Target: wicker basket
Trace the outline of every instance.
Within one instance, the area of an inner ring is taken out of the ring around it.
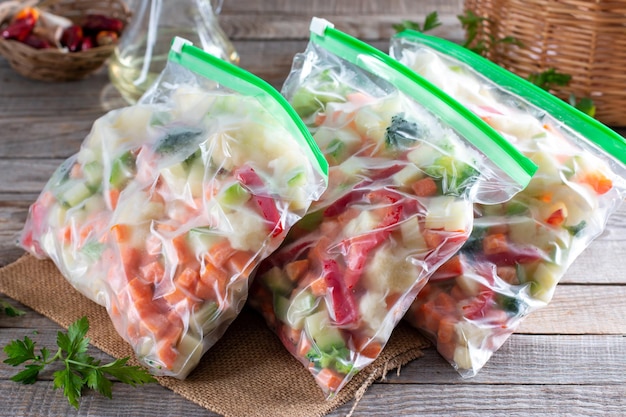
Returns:
[[[73,52],[66,52],[56,49],[36,49],[15,40],[6,40],[0,36],[0,54],[7,58],[12,68],[24,77],[44,81],[68,81],[81,79],[99,69],[114,50],[114,45],[99,46],[85,51]],[[8,1],[0,4],[0,25],[12,17],[18,10],[26,5],[36,5],[40,8],[65,17],[76,22],[83,16],[87,14],[100,14],[121,19],[126,25],[130,18],[130,13],[125,3],[121,0],[49,0],[38,3],[34,2],[20,2]]]
[[[519,75],[525,77],[534,72],[540,72],[554,67],[558,72],[572,74],[569,86],[557,88],[552,92],[566,100],[571,92],[577,97],[591,97],[597,106],[596,117],[605,124],[626,127],[626,0],[465,0],[465,8],[480,16],[490,18],[484,23],[485,35],[483,40],[489,44],[489,33],[497,39],[512,35],[523,43],[523,48],[500,43],[489,51],[488,58]]]

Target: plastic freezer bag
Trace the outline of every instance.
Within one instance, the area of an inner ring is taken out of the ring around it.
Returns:
[[[98,119],[77,154],[68,159],[54,174],[32,207],[21,238],[22,246],[39,257],[51,257],[68,280],[81,292],[106,308],[118,332],[132,345],[139,359],[156,374],[183,378],[193,369],[204,352],[215,343],[241,309],[247,297],[249,280],[257,264],[279,246],[290,228],[325,189],[327,165],[305,127],[279,92],[250,74],[179,40],[174,43],[166,68],[153,88],[134,106],[113,111]]]
[[[528,182],[534,166],[522,166],[526,160],[509,146],[501,147],[498,142],[507,143],[471,113],[468,119],[459,114],[464,109],[379,51],[328,26],[314,19],[310,43],[305,53],[297,56],[283,92],[308,125],[329,163],[329,188],[319,201],[313,203],[310,213],[292,229],[285,245],[262,264],[252,289],[250,301],[265,317],[290,352],[310,370],[327,396],[335,395],[354,375],[377,357],[397,324],[431,272],[457,251],[468,238],[472,225],[472,202],[479,198],[483,201],[504,201]],[[505,175],[502,165],[516,173],[516,177]],[[485,153],[490,154],[498,163],[491,162]]]
[[[450,42],[412,32],[405,32],[392,39],[391,54],[461,102],[493,127],[538,165],[539,169],[527,187],[507,202],[495,205],[476,205],[474,229],[469,240],[457,254],[434,274],[411,308],[407,319],[435,340],[439,351],[464,376],[474,376],[530,312],[547,304],[552,298],[556,285],[577,256],[604,230],[608,218],[618,207],[626,192],[626,143],[622,137],[553,96],[494,64]]]

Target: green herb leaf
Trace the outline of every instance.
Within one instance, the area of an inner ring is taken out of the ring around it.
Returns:
[[[548,91],[556,86],[564,86],[568,85],[571,80],[571,75],[569,74],[561,73],[555,70],[555,68],[550,68],[540,73],[532,73],[528,76],[527,80],[545,90]]]
[[[591,117],[595,117],[596,112],[596,108],[595,104],[591,98],[585,97],[581,98],[579,102],[574,94],[570,94],[569,100],[569,104]]]
[[[401,32],[406,29],[409,29],[424,33],[442,25],[438,17],[438,13],[435,11],[426,16],[423,24],[421,25],[417,22],[408,20],[404,20],[399,24],[395,24],[391,26],[398,32]]]
[[[81,396],[82,389],[85,384],[85,380],[80,376],[70,370],[69,365],[64,369],[53,373],[54,378],[53,385],[55,389],[62,388],[65,396],[68,400],[69,403],[77,409],[79,408],[78,400]]]
[[[15,317],[24,315],[25,311],[20,310],[12,306],[8,303],[3,301],[0,301],[0,310],[4,312],[7,316],[11,317]]]
[[[12,366],[17,366],[29,360],[37,360],[34,350],[35,348],[35,343],[27,336],[22,340],[14,340],[4,347],[3,351],[7,354],[8,358],[3,362]]]
[[[117,360],[109,364],[100,367],[101,371],[110,375],[118,379],[124,383],[133,386],[149,383],[157,382],[157,380],[144,369],[138,366],[132,366],[126,365],[129,358],[125,357]]]
[[[19,382],[27,385],[35,383],[40,371],[43,371],[44,365],[29,364],[24,367],[26,368],[15,375],[13,375],[10,379],[15,382]]]
[[[83,317],[69,326],[67,333],[57,332],[57,344],[59,348],[56,354],[51,357],[51,352],[45,347],[40,350],[40,355],[35,355],[35,344],[30,338],[26,337],[22,340],[14,340],[3,348],[8,357],[4,362],[13,366],[17,366],[29,361],[23,370],[10,378],[14,381],[26,384],[31,384],[35,382],[39,374],[47,365],[58,361],[64,363],[64,369],[54,372],[53,385],[55,389],[62,388],[65,395],[71,405],[78,409],[79,405],[78,401],[85,386],[95,390],[108,398],[112,398],[112,382],[104,375],[109,375],[124,383],[134,386],[146,383],[156,382],[155,378],[144,369],[137,366],[126,366],[128,358],[119,359],[101,367],[100,362],[87,353],[89,340],[86,336],[89,328],[89,323],[87,317]]]

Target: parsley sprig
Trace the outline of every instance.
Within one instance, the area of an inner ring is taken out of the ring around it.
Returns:
[[[407,20],[403,20],[401,23],[392,25],[393,29],[400,32],[406,29],[410,29],[415,30],[419,32],[426,32],[431,30],[442,25],[442,22],[439,20],[437,10],[427,15],[424,20],[423,24],[413,21]]]
[[[24,369],[11,377],[11,380],[25,384],[31,384],[35,383],[39,374],[47,366],[57,362],[62,363],[62,369],[53,372],[53,385],[55,389],[62,388],[65,395],[71,405],[78,409],[79,405],[78,401],[85,387],[93,389],[108,398],[112,398],[112,381],[108,377],[115,378],[121,382],[133,386],[156,382],[155,378],[147,372],[143,367],[126,365],[128,357],[103,365],[87,353],[90,338],[85,337],[90,326],[87,317],[83,317],[70,325],[66,333],[59,331],[57,335],[57,341],[58,349],[54,355],[45,346],[39,350],[39,355],[35,351],[35,343],[27,336],[22,340],[13,340],[3,348],[8,357],[3,363],[13,366],[25,365]]]
[[[21,316],[25,314],[25,312],[14,307],[7,302],[3,301],[0,301],[0,311],[1,311],[6,315],[10,317],[14,317]]]

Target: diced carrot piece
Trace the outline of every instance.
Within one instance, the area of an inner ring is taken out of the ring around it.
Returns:
[[[327,282],[325,278],[323,277],[319,277],[317,278],[311,282],[310,287],[311,291],[314,296],[319,297],[324,296],[327,292],[328,287],[327,286]]]
[[[498,266],[496,270],[499,278],[508,283],[514,285],[519,285],[519,280],[517,275],[517,271],[515,266],[503,265],[505,266]]]
[[[543,202],[545,203],[549,203],[552,201],[553,193],[551,192],[545,192],[537,197],[538,200]]]
[[[308,270],[310,263],[308,259],[301,259],[303,260],[298,260],[290,263],[286,265],[284,269],[287,275],[292,282],[298,281],[304,274]]]
[[[172,344],[168,342],[162,342],[157,345],[157,349],[156,353],[158,357],[161,361],[166,369],[172,369],[175,362],[179,354],[178,352]]]
[[[292,327],[289,327],[287,331],[288,333],[287,335],[289,339],[292,344],[297,345],[299,342],[301,338],[302,334],[302,330],[296,329]]]
[[[456,302],[454,298],[445,291],[440,291],[442,292],[438,293],[434,300],[435,308],[445,315],[449,315],[453,314],[456,310]]]
[[[322,112],[318,112],[315,116],[314,123],[317,127],[318,126],[322,125],[325,121],[327,116],[326,113]]]
[[[175,288],[175,290],[167,294],[163,295],[163,297],[169,305],[174,306],[180,302],[188,298],[186,294],[180,289],[179,288]]]
[[[483,238],[483,252],[487,255],[502,253],[508,251],[508,246],[506,236],[507,235],[500,233],[493,234],[487,235]]]
[[[558,226],[560,225],[564,222],[565,218],[564,210],[562,208],[555,211],[547,218],[546,223],[551,225],[554,226]]]
[[[450,343],[454,341],[455,333],[455,328],[456,320],[449,316],[446,316],[440,321],[438,330],[437,335],[437,344],[443,343],[446,344]]]
[[[331,369],[327,368],[322,368],[319,372],[315,377],[318,384],[323,387],[330,392],[334,392],[338,390],[344,379],[339,373]]]
[[[242,277],[249,277],[252,272],[254,268],[254,263],[250,261],[253,255],[249,252],[235,251],[232,255],[228,261],[228,265],[230,269],[233,274],[238,274],[240,273]]]
[[[120,195],[120,191],[118,189],[114,188],[110,188],[108,192],[108,198],[111,209],[115,209],[117,206],[119,199]]]
[[[75,179],[80,178],[82,175],[82,167],[80,164],[76,163],[71,167],[69,174],[69,177]]]
[[[597,194],[601,195],[607,193],[613,186],[612,181],[608,178],[602,173],[598,171],[594,171],[588,173],[581,178],[581,181],[591,186]]]
[[[439,267],[431,277],[434,280],[439,279],[443,279],[452,278],[463,274],[463,267],[460,255],[455,255]]]
[[[375,340],[371,340],[360,350],[360,354],[366,357],[371,358],[377,358],[380,354],[381,353],[383,348],[381,343]]]
[[[433,249],[440,247],[443,243],[445,239],[445,232],[441,230],[433,229],[425,229],[422,233],[425,242],[428,248]]]
[[[166,315],[163,314],[153,307],[147,307],[142,311],[140,315],[141,319],[141,326],[148,331],[150,335],[157,335],[169,326],[169,322]]]
[[[199,286],[209,292],[199,297],[205,300],[214,298],[218,300],[224,299],[226,295],[226,288],[228,280],[228,274],[224,269],[216,267],[216,266],[209,262],[205,262],[204,268],[201,270]]]
[[[420,305],[416,311],[416,324],[421,327],[425,329],[432,334],[436,334],[442,315],[435,307],[434,301],[430,301]]]
[[[117,243],[127,243],[130,239],[132,235],[132,231],[129,225],[121,224],[114,224],[110,229],[111,232],[114,239]]]
[[[316,244],[309,250],[308,255],[308,259],[313,263],[320,262],[320,260],[326,258],[327,254],[328,247],[331,241],[327,236],[321,236]]]
[[[187,237],[184,233],[175,237],[171,240],[177,254],[178,260],[178,265],[184,265],[189,263],[195,259],[195,256],[191,249],[191,247],[187,241]]]
[[[364,93],[360,91],[354,91],[356,92],[349,93],[346,95],[346,99],[351,103],[358,104],[356,105],[363,106],[373,102],[374,98],[371,96]]]
[[[434,180],[430,177],[425,177],[418,180],[412,184],[412,188],[415,195],[419,197],[426,197],[433,196],[437,194],[437,186]]]
[[[134,278],[129,281],[126,288],[129,295],[131,299],[135,303],[146,302],[150,302],[153,297],[153,289],[151,285],[144,282],[138,278]]]
[[[297,346],[297,355],[302,358],[306,357],[312,347],[312,344],[308,337],[304,336],[306,337],[300,337],[300,339]]]
[[[70,244],[72,239],[71,240],[72,234],[72,229],[71,225],[67,225],[62,228],[60,234],[60,240],[65,244]]]
[[[464,292],[459,285],[454,285],[450,291],[450,293],[451,297],[458,301],[462,300],[466,298],[466,296]]]
[[[140,268],[140,272],[142,277],[145,281],[156,283],[160,282],[163,279],[165,272],[164,268],[160,261],[154,261],[149,263],[145,265]]]
[[[227,239],[225,239],[213,245],[209,250],[206,256],[208,259],[208,261],[217,267],[223,267],[226,263],[236,251],[232,247]]]
[[[175,281],[175,285],[179,288],[181,288],[187,291],[192,295],[196,295],[197,284],[200,278],[198,271],[190,267],[186,267],[181,273],[176,276]]]
[[[124,245],[119,247],[119,253],[120,259],[124,268],[124,272],[127,276],[129,280],[137,273],[142,260],[140,251],[136,248],[132,247],[128,245]]]

